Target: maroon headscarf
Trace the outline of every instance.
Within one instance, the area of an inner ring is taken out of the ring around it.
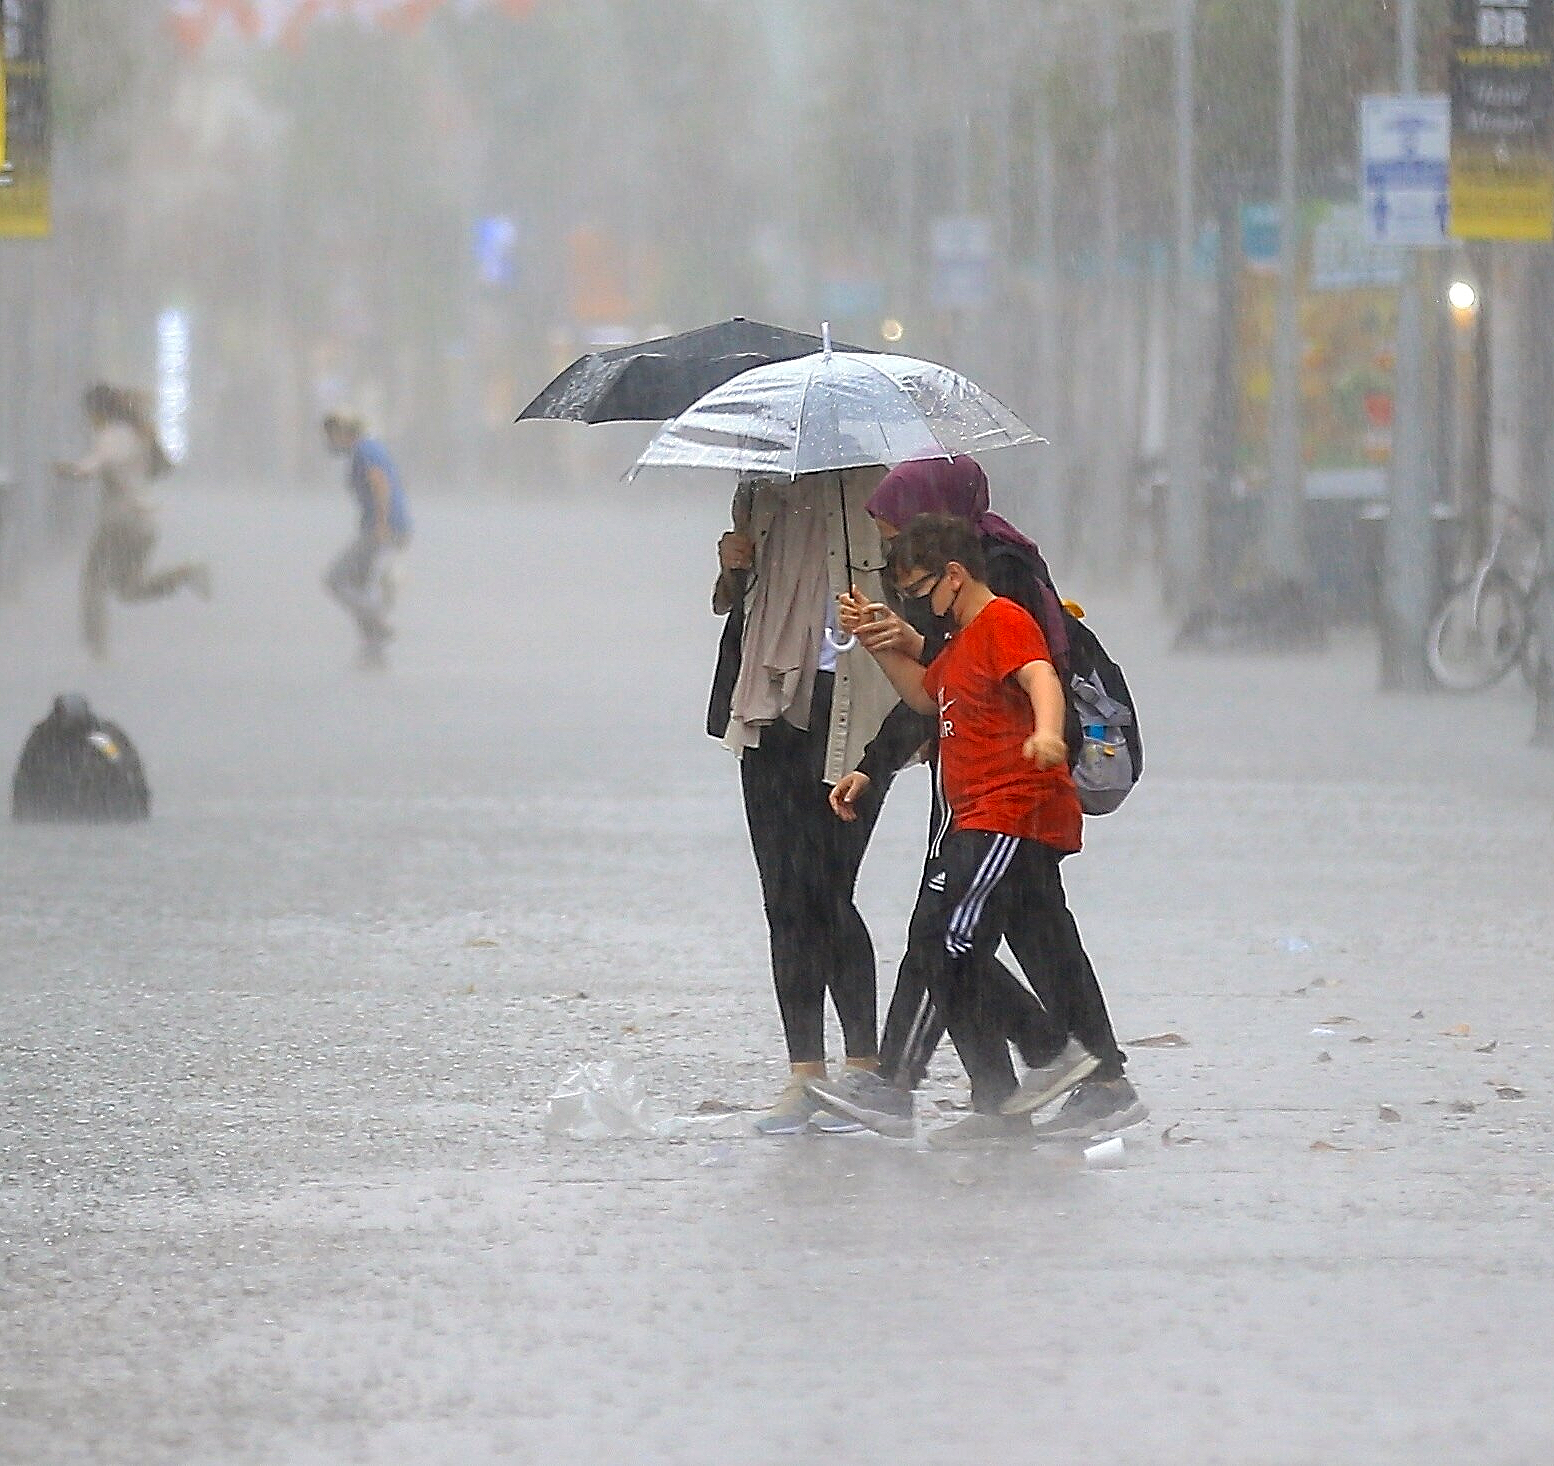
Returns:
[[[1038,546],[990,508],[990,491],[984,470],[970,455],[957,455],[953,458],[912,460],[899,464],[887,474],[866,503],[867,512],[901,530],[917,515],[925,513],[948,514],[968,521],[982,536],[1030,551],[1036,563],[1041,614],[1037,615],[1060,675],[1066,681],[1068,674],[1069,637],[1062,616],[1061,601],[1050,582],[1050,573]]]
[[[949,459],[932,458],[903,462],[889,472],[866,503],[868,513],[900,529],[919,513],[950,514],[970,522],[982,535],[1038,552],[1036,544],[991,510],[989,487],[985,472],[972,456],[962,454]]]

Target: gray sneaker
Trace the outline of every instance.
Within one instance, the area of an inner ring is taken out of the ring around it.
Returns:
[[[1090,1079],[1078,1086],[1055,1116],[1034,1126],[1034,1135],[1040,1140],[1083,1140],[1111,1134],[1144,1121],[1150,1112],[1126,1077],[1104,1081]]]
[[[1022,1079],[1018,1090],[1002,1105],[1002,1113],[1009,1116],[1030,1114],[1077,1085],[1098,1067],[1099,1060],[1074,1039],[1070,1037],[1060,1053],[1045,1065],[1029,1070]]]
[[[912,1093],[886,1082],[876,1071],[857,1068],[847,1068],[835,1079],[814,1079],[807,1082],[806,1091],[812,1099],[830,1113],[859,1123],[891,1138],[911,1138],[914,1133]]]
[[[927,1138],[928,1147],[935,1149],[956,1149],[986,1145],[991,1142],[1025,1139],[1029,1139],[1033,1129],[1028,1115],[1009,1115],[979,1112],[973,1112],[959,1120],[930,1132]]]

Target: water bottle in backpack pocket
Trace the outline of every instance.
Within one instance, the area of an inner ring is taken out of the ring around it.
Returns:
[[[1064,613],[1069,639],[1070,681],[1068,692],[1068,737],[1076,750],[1072,773],[1082,808],[1087,815],[1101,815],[1116,810],[1139,779],[1143,768],[1143,747],[1133,700],[1120,666],[1111,657],[1071,603],[1065,603]]]
[[[1078,712],[1082,735],[1072,774],[1084,813],[1091,815],[1105,814],[1117,808],[1136,782],[1132,754],[1126,731],[1134,719],[1131,710],[1108,694],[1094,675],[1086,677],[1076,673],[1071,680],[1071,695]]]

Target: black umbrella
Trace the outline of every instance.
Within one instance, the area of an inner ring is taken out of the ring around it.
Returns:
[[[521,412],[517,421],[548,418],[594,423],[614,421],[663,421],[678,415],[703,395],[752,367],[809,355],[823,348],[819,336],[736,317],[687,332],[581,356],[549,383]],[[862,348],[837,345],[836,350],[858,351]]]

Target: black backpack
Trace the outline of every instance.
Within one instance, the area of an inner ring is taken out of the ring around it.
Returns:
[[[83,695],[71,693],[57,696],[49,716],[33,728],[21,752],[12,787],[12,816],[16,821],[100,823],[129,822],[149,817],[150,797],[141,760],[129,738],[118,725],[93,713]]]
[[[1063,613],[1069,641],[1069,684],[1067,688],[1066,736],[1074,757],[1072,772],[1084,813],[1091,815],[1107,814],[1119,806],[1143,773],[1144,753],[1135,705],[1122,669],[1108,653],[1088,624],[1065,605]]]

